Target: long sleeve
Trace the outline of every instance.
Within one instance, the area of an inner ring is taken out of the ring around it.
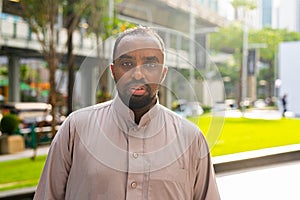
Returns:
[[[199,143],[200,153],[198,156],[196,170],[196,177],[194,187],[194,195],[193,199],[196,200],[219,200],[220,198],[219,192],[217,186],[216,180],[215,179],[215,175],[210,155],[208,146],[204,138],[201,139]]]
[[[60,200],[65,198],[65,192],[72,161],[73,143],[75,134],[70,122],[70,118],[68,118],[62,125],[59,130],[52,142],[45,165],[34,197],[35,200],[52,199]]]

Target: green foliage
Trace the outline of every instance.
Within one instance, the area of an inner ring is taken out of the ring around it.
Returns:
[[[30,67],[27,65],[21,65],[20,68],[20,81],[23,82],[27,82],[27,79],[28,81],[30,74],[31,76],[30,71]]]
[[[205,105],[203,105],[201,106],[204,112],[205,113],[209,113],[211,110],[211,106]]]
[[[94,33],[99,36],[104,40],[113,35],[115,35],[120,32],[124,31],[125,28],[133,27],[133,24],[118,19],[117,16],[117,12],[114,10],[112,14],[114,15],[110,16],[108,5],[109,5],[109,0],[104,0],[100,1],[94,0],[90,0],[90,2],[87,7],[83,14],[83,18],[87,19],[86,20],[89,25],[87,29],[88,33]],[[119,3],[122,1],[118,0],[114,0],[114,3]]]
[[[233,23],[228,26],[222,27],[218,32],[214,33],[211,34],[210,45],[213,50],[218,51],[222,51],[228,53],[238,53],[241,51],[242,45],[242,39],[243,33],[242,28],[240,23]]]
[[[10,135],[14,134],[18,128],[18,126],[20,122],[18,118],[15,114],[7,114],[6,116],[5,114],[1,120],[0,125],[0,129],[2,133]]]
[[[8,76],[8,68],[6,67],[0,67],[0,75],[7,76]]]
[[[21,0],[20,3],[23,12],[23,16],[27,21],[33,23],[31,24],[35,26],[31,26],[33,32],[41,34],[42,33],[45,37],[46,35],[48,26],[54,15],[55,16],[57,16],[58,9],[58,5],[64,0]],[[56,17],[55,18],[56,21]]]
[[[300,41],[300,33],[295,32],[291,32],[285,29],[274,29],[268,27],[258,30],[250,30],[248,37],[248,43],[251,44],[255,43],[262,44],[266,45],[266,48],[260,48],[259,51],[260,60],[268,65],[268,69],[262,71],[261,80],[266,80],[268,84],[267,88],[269,93],[271,93],[274,82],[274,65],[275,59],[278,53],[278,47],[281,42],[292,41]],[[242,50],[242,44],[243,32],[240,23],[236,22],[220,29],[219,32],[211,34],[210,46],[213,51],[219,52],[223,52],[233,54],[235,60],[234,65],[240,69],[242,58],[241,52]],[[228,76],[231,80],[235,80],[237,77],[236,69],[232,71],[235,73],[229,73],[232,69],[225,63],[219,65],[222,76]],[[272,94],[266,94],[268,96]],[[232,85],[228,87],[232,87]]]
[[[249,34],[249,43],[261,43],[266,44],[267,48],[261,48],[260,51],[260,59],[266,62],[273,62],[274,59],[276,54],[278,53],[278,45],[282,42],[284,41],[280,30],[278,29],[265,28],[257,31],[251,31]]]
[[[234,64],[236,63],[231,63],[227,62],[226,63],[222,63],[218,65],[218,68],[220,73],[224,80],[224,85],[226,93],[226,97],[229,98],[235,98],[236,92],[236,88],[238,87],[239,81],[240,70],[239,65]],[[229,79],[227,82],[226,79]]]
[[[243,7],[247,9],[252,10],[257,8],[257,1],[255,0],[232,0],[232,2],[231,3],[234,8]]]

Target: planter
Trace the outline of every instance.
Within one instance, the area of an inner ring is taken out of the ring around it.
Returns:
[[[10,136],[5,135],[0,137],[0,153],[3,154],[10,154],[20,152],[25,150],[25,145],[24,138],[20,135],[8,135]]]

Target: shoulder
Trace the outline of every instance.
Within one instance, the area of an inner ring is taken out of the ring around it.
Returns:
[[[109,109],[111,105],[111,101],[108,101],[106,102],[90,106],[83,108],[77,110],[72,112],[66,119],[62,125],[62,127],[67,126],[72,126],[88,124],[87,122],[89,122],[98,118],[105,115],[105,111],[106,113]]]
[[[109,109],[112,103],[112,101],[109,101],[105,102],[94,105],[79,109],[71,113],[70,116],[71,118],[78,117],[86,117],[88,115],[95,113],[103,112],[107,109]]]
[[[169,109],[161,105],[160,104],[160,109],[163,114],[165,117],[165,119],[168,124],[172,123],[177,127],[181,127],[180,130],[184,133],[194,134],[197,135],[202,134],[201,131],[197,125],[185,118],[181,116]]]
[[[181,144],[186,147],[189,146],[190,150],[191,151],[193,155],[197,156],[197,158],[202,158],[208,155],[209,149],[206,139],[201,130],[196,124],[165,107],[161,105],[161,110],[165,118],[168,127],[172,126],[174,129],[176,133],[177,137],[180,141]]]

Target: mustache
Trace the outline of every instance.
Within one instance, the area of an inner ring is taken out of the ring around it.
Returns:
[[[125,87],[125,88],[129,88],[128,89],[134,86],[142,86],[142,85],[146,87],[148,90],[150,87],[151,86],[144,81],[145,80],[141,80],[137,81],[132,81],[126,84]]]

